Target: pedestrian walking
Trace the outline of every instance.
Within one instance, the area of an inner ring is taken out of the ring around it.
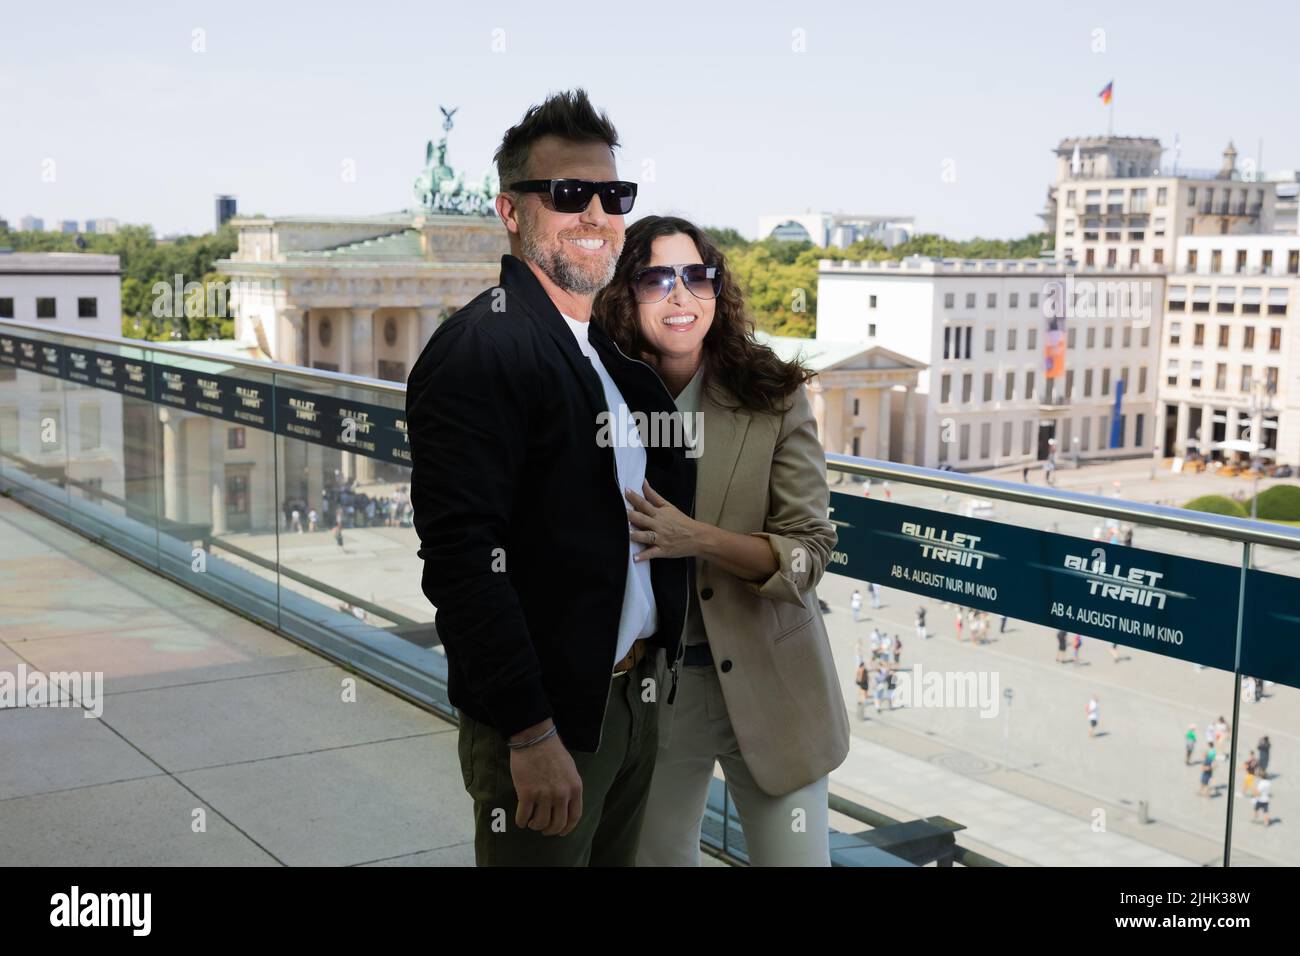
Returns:
[[[1200,778],[1199,795],[1206,796],[1212,795],[1210,790],[1214,767],[1214,753],[1212,749],[1207,752],[1205,759],[1202,761],[1202,768]]]
[[[1257,785],[1257,790],[1254,799],[1254,809],[1251,822],[1261,822],[1266,826],[1271,826],[1270,801],[1271,782],[1267,779],[1261,779]],[[1261,812],[1263,816],[1262,821],[1260,819]]]
[[[1259,776],[1263,779],[1269,779],[1268,768],[1270,757],[1271,747],[1271,743],[1268,736],[1262,736],[1257,745],[1259,760]]]
[[[1089,725],[1089,737],[1094,737],[1099,721],[1099,703],[1095,694],[1088,701],[1086,708],[1087,717]]]
[[[1185,737],[1185,766],[1193,763],[1194,752],[1197,741],[1196,724],[1189,724]]]
[[[881,608],[879,586],[873,582],[869,582],[867,586],[873,609],[877,609]]]
[[[926,608],[923,606],[919,606],[916,613],[916,628],[919,640],[923,641],[927,639],[926,620]]]
[[[1068,633],[1063,629],[1057,631],[1056,637],[1058,646],[1055,660],[1059,663],[1067,663],[1066,656]]]
[[[860,592],[856,589],[851,593],[850,605],[854,623],[860,621],[860,613],[862,605],[862,600]]]

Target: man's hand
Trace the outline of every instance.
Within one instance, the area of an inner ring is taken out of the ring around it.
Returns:
[[[545,835],[568,835],[577,825],[582,815],[582,781],[572,757],[557,734],[529,748],[510,751],[510,769],[518,800],[516,822],[518,826],[540,831]],[[527,740],[549,730],[554,722],[548,719],[511,737],[511,743]]]

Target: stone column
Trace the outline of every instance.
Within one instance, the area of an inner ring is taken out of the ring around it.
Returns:
[[[182,497],[181,478],[182,456],[184,452],[183,437],[181,433],[178,412],[162,406],[159,411],[159,418],[162,425],[163,459],[163,514],[165,518],[175,521],[183,520],[184,511]]]
[[[221,419],[209,418],[209,457],[208,466],[210,482],[211,520],[213,535],[225,534],[227,530],[226,511],[225,452],[226,425]]]
[[[420,336],[420,320],[419,309],[408,309],[405,320],[405,327],[407,338],[405,362],[408,376],[422,350],[425,341]]]
[[[349,312],[342,310],[336,314],[334,320],[335,334],[339,344],[339,357],[338,370],[343,373],[350,373],[352,360],[352,317]]]
[[[280,312],[281,321],[276,343],[277,353],[273,358],[280,363],[294,365],[305,365],[307,360],[304,347],[305,333],[305,323],[302,309],[294,306],[284,306]]]
[[[1225,440],[1232,440],[1238,437],[1237,430],[1239,419],[1239,413],[1237,408],[1231,405],[1226,408],[1226,417]]]
[[[876,389],[877,415],[877,431],[875,443],[875,457],[880,460],[889,460],[889,447],[891,427],[891,390],[888,385]]]
[[[1204,405],[1202,412],[1202,432],[1201,436],[1202,444],[1201,452],[1208,457],[1212,453],[1210,447],[1214,440],[1214,416],[1215,410],[1213,405]]]
[[[1176,432],[1174,454],[1186,457],[1190,426],[1190,406],[1188,402],[1182,400],[1177,406]]]
[[[416,310],[418,315],[418,346],[416,350],[416,357],[427,343],[440,323],[439,317],[443,311],[437,307],[421,307]]]
[[[350,331],[351,353],[351,367],[341,370],[351,374],[366,377],[376,377],[374,338],[374,316],[376,308],[352,308],[351,313]]]
[[[904,431],[902,452],[903,462],[907,464],[919,464],[916,458],[915,447],[915,436],[916,430],[914,400],[914,386],[908,385],[905,391],[905,401],[903,427]]]
[[[823,441],[824,448],[832,453],[852,454],[851,443],[846,446],[852,440],[846,437],[843,423],[844,419],[844,389],[837,387],[823,389],[825,413]]]

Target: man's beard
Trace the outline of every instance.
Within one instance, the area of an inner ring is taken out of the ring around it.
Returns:
[[[556,237],[554,244],[549,246],[538,236],[531,222],[521,221],[521,242],[524,259],[535,263],[561,289],[574,294],[585,295],[597,293],[612,281],[622,249],[622,242],[616,243],[613,231],[583,235],[575,233],[567,238],[600,238],[610,242],[610,253],[603,267],[597,259],[586,257],[578,261],[564,254],[565,237]]]

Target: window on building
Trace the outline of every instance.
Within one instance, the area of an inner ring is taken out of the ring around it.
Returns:
[[[1009,308],[1018,308],[1018,293],[1009,293],[1009,297],[1008,302]]]
[[[1025,398],[1031,400],[1037,400],[1037,395],[1035,385],[1035,374],[1033,370],[1026,371]]]
[[[1141,332],[1140,341],[1141,347],[1145,348],[1149,347],[1150,339],[1150,325],[1142,327]]]
[[[1166,381],[1168,386],[1176,387],[1178,383],[1179,361],[1176,357],[1167,359],[1166,374]]]
[[[1282,336],[1282,328],[1278,327],[1274,327],[1269,330],[1269,352],[1277,352],[1281,350]]]
[[[980,427],[980,460],[987,460],[991,455],[991,437],[992,423],[988,422],[983,422]]]
[[[78,318],[82,319],[91,318],[97,318],[97,299],[93,297],[79,297],[77,301],[78,305]]]
[[[1089,451],[1091,446],[1092,423],[1091,416],[1084,416],[1080,422],[1080,451]]]
[[[1193,360],[1191,364],[1190,375],[1190,385],[1194,388],[1200,388],[1202,383],[1202,378],[1203,372],[1201,360]]]
[[[944,306],[946,309],[950,309],[954,308],[955,302],[955,294],[950,292],[944,294]]]
[[[1005,391],[1004,400],[1009,402],[1013,400],[1014,394],[1015,373],[1012,371],[1005,372]]]
[[[1226,390],[1227,380],[1227,367],[1226,363],[1216,363],[1215,372],[1215,382],[1214,387],[1216,391],[1222,391]]]
[[[1273,264],[1273,250],[1262,250],[1261,255],[1261,271],[1266,274],[1271,273]]]
[[[1098,419],[1099,426],[1098,431],[1098,445],[1101,450],[1110,447],[1109,424],[1109,415],[1101,415]]]
[[[1093,371],[1090,367],[1084,370],[1084,383],[1083,396],[1086,398],[1091,397],[1092,393],[1093,377]]]
[[[1226,325],[1218,326],[1217,348],[1227,348],[1229,344],[1230,332],[1230,326]]]
[[[1106,396],[1110,395],[1110,383],[1111,375],[1109,367],[1102,370],[1101,383],[1101,395]]]
[[[972,373],[964,373],[962,377],[962,396],[961,401],[968,404],[971,400],[972,388]]]
[[[1022,455],[1031,455],[1033,448],[1034,429],[1036,424],[1034,420],[1027,420],[1023,422],[1022,435]]]
[[[1239,390],[1243,393],[1250,393],[1252,385],[1253,369],[1251,365],[1247,364],[1241,366],[1239,385]]]
[[[976,307],[976,294],[972,292],[966,294],[965,303],[966,301],[966,308],[973,309]]]
[[[1017,347],[1017,331],[1014,327],[1007,329],[1007,350],[1015,350]]]
[[[1167,202],[1167,187],[1158,187],[1156,195],[1156,206],[1164,206]]]
[[[993,352],[996,348],[995,337],[996,339],[996,329],[992,327],[986,328],[985,339],[985,352]]]
[[[951,350],[953,328],[950,326],[945,326],[944,331],[943,358],[948,359],[952,358]]]
[[[1113,326],[1108,326],[1105,327],[1103,334],[1103,347],[1107,349],[1112,348],[1113,342]]]
[[[1138,386],[1137,393],[1138,395],[1145,394],[1147,383],[1147,366],[1139,366]]]
[[[1198,251],[1193,249],[1188,251],[1187,256],[1186,272],[1193,273],[1197,271],[1198,259]]]
[[[0,297],[0,318],[11,319],[15,318],[14,309],[14,299],[11,297]]]
[[[868,336],[872,338],[876,337],[877,333],[877,328],[876,323],[868,323]]]
[[[1300,250],[1293,250],[1288,253],[1288,257],[1287,274],[1300,274]]]
[[[996,293],[988,293],[986,301],[988,308],[995,308],[997,298]]]
[[[941,376],[940,402],[947,405],[951,400],[951,375],[946,373]]]
[[[963,357],[966,359],[970,359],[972,355],[971,343],[972,343],[973,326],[967,326],[965,329],[965,353]]]
[[[1071,367],[1066,370],[1065,385],[1065,396],[1068,398],[1073,397],[1074,393],[1074,371]]]
[[[1039,293],[1029,293],[1029,308],[1037,308],[1039,305]]]
[[[983,389],[983,401],[987,403],[992,401],[993,389],[993,380],[994,376],[992,372],[984,372]]]
[[[1122,327],[1122,347],[1126,349],[1130,347],[1131,343],[1131,333],[1132,329],[1131,326],[1126,325]]]
[[[1193,345],[1199,347],[1204,345],[1205,329],[1205,325],[1202,323],[1196,323],[1194,326],[1194,336]]]
[[[1067,332],[1067,347],[1070,349],[1074,349],[1076,345],[1076,330],[1072,325]]]
[[[970,438],[971,426],[967,423],[960,425],[959,436],[959,459],[964,461],[970,459]]]
[[[1090,248],[1085,251],[1085,264],[1089,266],[1095,266],[1095,249]]]
[[[38,297],[36,300],[36,317],[39,319],[53,319],[57,317],[56,312],[56,299],[52,297]]]
[[[874,293],[869,296],[869,308],[874,309],[877,307],[877,297]]]
[[[1001,454],[1003,458],[1008,457],[1012,454],[1013,424],[1009,421],[1002,422],[1002,449]]]
[[[1235,273],[1243,273],[1246,269],[1246,257],[1247,255],[1245,250],[1237,250],[1235,256]]]
[[[1031,351],[1037,348],[1036,342],[1037,332],[1037,328],[1032,326],[1027,330],[1026,341],[1026,348]]]
[[[244,427],[231,427],[227,429],[227,449],[242,449],[246,447],[246,433]]]
[[[1222,251],[1217,249],[1211,251],[1211,262],[1210,271],[1213,275],[1222,272]]]
[[[1266,391],[1270,394],[1275,394],[1277,390],[1278,374],[1279,370],[1275,367],[1266,367],[1265,385]]]
[[[949,456],[949,445],[950,439],[948,433],[948,425],[945,423],[940,423],[938,437],[938,459],[941,463],[947,461]]]
[[[1162,265],[1164,262],[1164,249],[1158,248],[1153,251],[1153,264],[1158,265]]]
[[[1096,328],[1089,326],[1086,331],[1086,348],[1091,349],[1095,347],[1096,341]]]

